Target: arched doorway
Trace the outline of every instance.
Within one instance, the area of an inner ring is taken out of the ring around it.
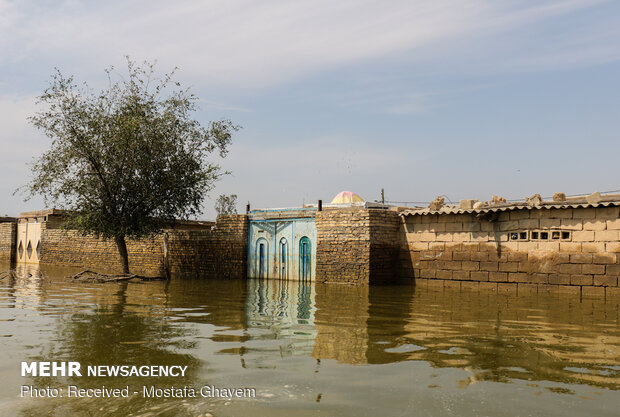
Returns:
[[[301,280],[311,280],[311,255],[312,257],[311,248],[311,243],[310,239],[306,235],[300,239],[299,248],[299,264],[300,270],[299,274]]]
[[[264,278],[268,277],[268,264],[269,254],[268,243],[266,239],[262,238],[257,240],[256,245],[256,257],[255,255],[256,263],[256,268],[257,274],[259,278]]]

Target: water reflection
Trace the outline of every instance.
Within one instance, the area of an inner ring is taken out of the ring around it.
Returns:
[[[587,300],[555,296],[521,296],[398,287],[360,287],[271,280],[174,280],[169,282],[77,284],[65,278],[67,271],[30,268],[21,268],[15,276],[0,281],[0,322],[2,326],[0,376],[11,383],[0,387],[0,414],[23,415],[193,415],[209,413],[216,415],[276,415],[374,415],[378,414],[397,415],[413,406],[431,415],[452,415],[444,406],[445,395],[462,408],[458,415],[503,415],[494,407],[471,413],[462,411],[481,401],[478,397],[460,396],[459,392],[480,393],[481,386],[499,400],[521,407],[563,406],[568,394],[578,402],[597,395],[606,401],[583,406],[605,410],[620,406],[620,309],[617,300]],[[230,402],[214,399],[145,399],[135,395],[128,399],[30,400],[18,398],[17,387],[22,384],[61,386],[70,383],[88,386],[200,385],[256,386],[260,398]],[[51,360],[88,364],[187,365],[190,373],[184,378],[19,378],[19,361]],[[514,396],[515,385],[522,393]],[[574,416],[583,410],[575,406]]]
[[[271,343],[259,349],[269,355],[270,351],[278,350],[279,356],[290,355],[311,355],[316,335],[314,297],[313,287],[309,283],[300,281],[288,281],[257,279],[247,281],[246,322],[248,328],[253,330],[251,339],[279,340],[283,343],[275,344]]]
[[[532,296],[520,297],[492,294],[445,291],[419,291],[413,303],[413,313],[406,326],[407,338],[411,344],[425,348],[411,352],[409,359],[426,361],[437,367],[457,367],[465,369],[471,374],[468,379],[460,382],[461,387],[480,381],[508,382],[515,379],[569,383],[582,383],[620,390],[620,340],[618,300],[584,300],[568,297]]]

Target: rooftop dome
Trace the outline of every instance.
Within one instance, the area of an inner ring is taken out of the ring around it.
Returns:
[[[360,202],[364,202],[364,200],[358,195],[350,191],[342,191],[335,196],[331,202],[331,204],[340,204]]]

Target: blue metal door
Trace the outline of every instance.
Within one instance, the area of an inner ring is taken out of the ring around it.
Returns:
[[[256,254],[257,270],[259,278],[268,278],[267,270],[268,272],[268,245],[266,239],[259,239],[257,242]]]
[[[300,260],[300,276],[301,280],[311,280],[311,243],[308,237],[305,236],[300,239],[300,248],[299,252]]]

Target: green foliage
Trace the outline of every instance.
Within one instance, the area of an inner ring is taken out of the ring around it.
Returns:
[[[237,194],[232,194],[230,195],[220,195],[216,201],[215,205],[215,209],[218,215],[227,214],[237,214],[236,204],[237,202]]]
[[[108,87],[97,93],[86,84],[78,85],[72,77],[65,77],[57,70],[51,78],[50,85],[38,99],[46,108],[29,119],[51,139],[51,147],[33,163],[33,179],[27,186],[31,195],[43,194],[47,205],[72,210],[71,227],[106,238],[142,237],[160,231],[163,226],[179,218],[189,218],[200,213],[201,203],[217,179],[223,174],[219,166],[208,161],[207,157],[216,150],[224,158],[233,132],[240,128],[227,120],[215,121],[204,127],[192,117],[198,98],[172,80],[175,71],[158,79],[153,65],[146,62],[140,67],[128,59],[128,74],[113,82],[114,68],[107,69]]]

